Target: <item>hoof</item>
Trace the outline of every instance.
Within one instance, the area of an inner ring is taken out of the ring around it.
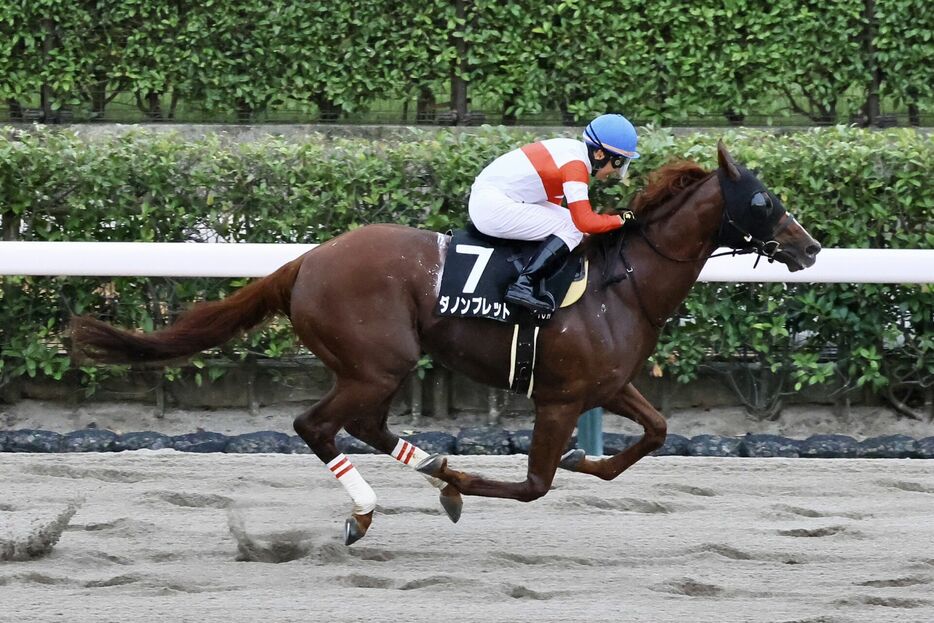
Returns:
[[[577,468],[586,455],[585,451],[580,449],[575,449],[569,451],[563,455],[559,463],[560,468],[571,471],[577,471]]]
[[[414,468],[419,472],[431,476],[435,476],[442,470],[445,461],[444,456],[440,454],[433,454],[420,461]]]
[[[443,508],[453,523],[457,523],[461,516],[463,501],[460,492],[452,485],[448,485],[442,491],[440,497],[440,502]]]
[[[372,520],[372,512],[365,515],[354,515],[346,520],[344,528],[344,535],[345,545],[349,546],[359,540],[365,535]]]

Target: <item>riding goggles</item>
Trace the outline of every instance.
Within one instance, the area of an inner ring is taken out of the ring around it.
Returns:
[[[618,175],[620,179],[625,179],[630,165],[632,161],[631,157],[612,155],[609,161],[612,167],[618,171]]]

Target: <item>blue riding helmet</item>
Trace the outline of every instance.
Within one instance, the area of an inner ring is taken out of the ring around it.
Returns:
[[[637,141],[637,135],[634,126],[623,116],[619,114],[606,114],[598,117],[588,124],[584,131],[583,136],[585,143],[595,148],[601,148],[610,154],[616,156],[621,156],[630,160],[638,159],[641,155],[636,151]]]

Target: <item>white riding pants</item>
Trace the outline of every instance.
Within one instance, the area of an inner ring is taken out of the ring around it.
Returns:
[[[543,240],[551,235],[557,235],[572,250],[583,240],[583,234],[574,224],[569,210],[561,206],[545,201],[538,203],[525,203],[514,200],[495,187],[475,184],[471,190],[468,206],[470,220],[479,231],[487,235],[501,238],[532,241]]]

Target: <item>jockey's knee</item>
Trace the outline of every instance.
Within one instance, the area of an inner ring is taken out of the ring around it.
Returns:
[[[583,240],[583,233],[575,228],[570,228],[555,233],[565,243],[569,250],[573,251]]]

